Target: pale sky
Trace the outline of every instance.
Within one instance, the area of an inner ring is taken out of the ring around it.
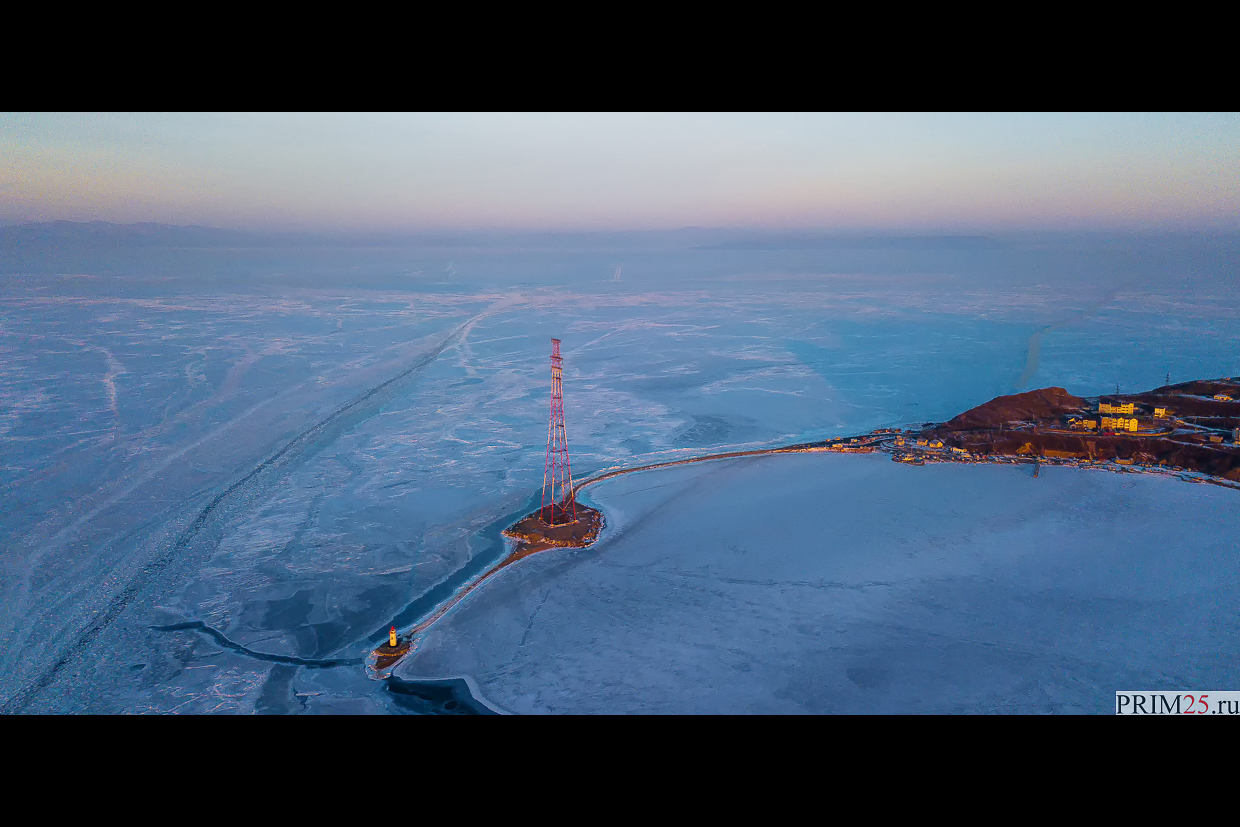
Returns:
[[[949,231],[1080,229],[1157,230],[1240,230],[1240,114],[26,114],[2,113],[0,117],[0,224],[56,220],[193,224],[251,230],[406,231],[453,229],[604,230],[671,229],[685,226]]]

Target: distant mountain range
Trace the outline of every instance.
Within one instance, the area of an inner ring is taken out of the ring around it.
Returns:
[[[100,221],[90,222],[57,221],[0,227],[0,246],[7,248],[88,247],[161,247],[174,248],[358,246],[598,248],[617,247],[671,247],[716,250],[838,249],[971,250],[1005,248],[1008,243],[984,236],[936,235],[914,236],[890,234],[787,232],[777,234],[755,229],[718,229],[695,227],[657,231],[521,232],[497,231],[418,233],[328,233],[243,231],[200,226],[182,226],[154,223],[118,224]]]
[[[303,234],[258,233],[199,226],[182,226],[154,223],[118,224],[99,221],[87,222],[55,221],[0,227],[0,246],[9,247],[83,246],[92,247],[200,247],[273,246],[304,243],[313,236]]]
[[[666,231],[570,232],[530,232],[508,231],[326,233],[249,231],[152,223],[120,224],[100,221],[90,222],[53,221],[0,227],[0,249],[45,249],[53,247],[125,248],[144,247],[183,248],[281,247],[506,247],[536,248],[665,247],[690,248],[737,238],[736,231],[693,228]]]
[[[702,249],[737,250],[817,249],[884,249],[925,251],[930,250],[989,250],[1007,248],[1011,244],[985,236],[958,236],[954,235],[934,236],[863,235],[851,234],[813,235],[787,234],[729,241],[708,246]]]
[[[1174,233],[1143,235],[1094,233],[1033,233],[976,235],[874,233],[810,230],[773,232],[761,229],[688,227],[672,230],[605,231],[470,231],[333,233],[251,231],[151,223],[119,224],[100,221],[87,222],[57,221],[0,226],[0,250],[33,252],[53,249],[182,248],[406,247],[439,248],[612,249],[787,250],[896,250],[923,252],[984,252],[1045,244],[1130,245],[1135,243],[1176,246],[1210,244],[1230,250],[1240,243],[1240,235],[1233,233]]]

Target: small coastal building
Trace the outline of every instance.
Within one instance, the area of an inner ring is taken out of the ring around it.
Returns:
[[[1156,407],[1154,410],[1154,418],[1166,418],[1170,416],[1172,412],[1166,407]]]
[[[935,448],[942,448],[945,446],[941,440],[935,440],[928,443],[928,447]]]
[[[1231,396],[1225,394],[1216,394],[1213,398],[1218,401],[1233,401]]]

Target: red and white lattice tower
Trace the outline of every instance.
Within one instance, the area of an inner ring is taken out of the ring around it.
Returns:
[[[560,340],[553,338],[551,359],[552,373],[552,388],[549,427],[540,516],[544,523],[551,525],[565,524],[576,520],[576,513],[566,436],[562,386],[562,358],[560,354]]]

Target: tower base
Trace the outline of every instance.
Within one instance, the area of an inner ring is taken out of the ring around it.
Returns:
[[[576,507],[576,520],[549,526],[542,518],[542,509],[528,515],[503,532],[504,536],[517,540],[518,546],[513,558],[518,558],[539,551],[556,547],[586,547],[596,541],[603,527],[603,518],[601,512],[577,502]]]

